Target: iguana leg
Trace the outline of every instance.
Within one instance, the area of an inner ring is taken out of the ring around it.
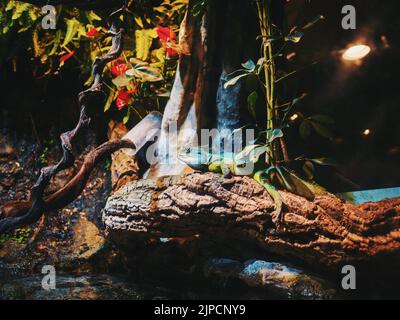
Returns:
[[[284,221],[283,202],[280,194],[276,188],[272,185],[263,177],[263,173],[261,171],[256,173],[252,178],[263,186],[274,201],[275,209],[271,214],[272,218],[272,221],[278,228]],[[238,221],[248,221],[257,217],[258,216],[263,215],[259,213],[255,213],[253,214],[239,218]]]
[[[223,162],[218,160],[213,162],[209,165],[208,169],[210,172],[222,174],[224,178],[229,178],[231,175],[231,171],[228,166],[226,166]]]
[[[227,166],[222,162],[220,166],[221,167],[221,171],[224,178],[230,178],[231,176],[231,171],[229,167]]]
[[[208,168],[210,172],[221,174],[222,172],[221,180],[225,179],[223,178],[227,178],[231,177],[231,171],[228,166],[226,166],[223,162],[218,160],[211,163]]]
[[[222,172],[221,167],[221,162],[219,161],[213,161],[215,162],[211,162],[208,167],[208,171],[211,172],[216,173],[220,173]]]
[[[273,186],[269,184],[263,184],[264,187],[272,198],[274,202],[275,208],[274,212],[271,213],[273,223],[278,226],[283,222],[284,218],[284,214],[282,210],[283,204],[282,199],[279,193],[274,186]]]
[[[278,225],[284,221],[284,214],[282,208],[282,201],[279,195],[279,200],[274,199],[275,203],[275,209],[273,213],[272,214],[272,220],[275,225]]]

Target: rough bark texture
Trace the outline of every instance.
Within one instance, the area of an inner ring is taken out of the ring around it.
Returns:
[[[234,177],[226,179],[211,173],[195,173],[182,177],[170,177],[153,180],[145,180],[129,183],[109,198],[103,214],[103,221],[113,237],[121,243],[136,235],[164,237],[189,236],[196,234],[213,237],[215,241],[225,241],[229,238],[254,240],[271,253],[310,265],[316,264],[333,269],[339,268],[347,263],[366,265],[371,268],[389,262],[392,270],[396,270],[400,260],[400,198],[357,206],[345,203],[333,195],[329,194],[319,196],[312,202],[288,192],[280,192],[284,205],[284,218],[281,225],[273,225],[271,215],[274,210],[274,203],[266,191],[256,182],[248,177]]]

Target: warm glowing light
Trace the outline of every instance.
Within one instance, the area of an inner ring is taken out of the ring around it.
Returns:
[[[293,114],[290,118],[290,120],[294,122],[295,121],[299,118],[299,115],[297,114]]]
[[[369,136],[371,134],[371,130],[369,129],[367,129],[363,131],[363,135],[365,136]]]
[[[364,58],[371,52],[371,48],[369,46],[365,45],[356,45],[347,49],[342,56],[344,60],[349,61],[353,61],[360,60]]]

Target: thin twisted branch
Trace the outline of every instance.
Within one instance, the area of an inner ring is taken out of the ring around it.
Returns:
[[[27,213],[18,217],[9,217],[0,221],[0,235],[19,227],[36,222],[43,214],[47,208],[44,198],[44,193],[46,188],[50,181],[57,173],[70,167],[74,164],[75,158],[72,152],[72,142],[80,132],[90,124],[90,118],[87,112],[87,106],[94,102],[100,97],[104,99],[105,94],[103,86],[102,75],[106,64],[120,56],[122,51],[122,34],[119,21],[120,16],[125,8],[124,6],[113,12],[110,16],[111,25],[108,34],[112,36],[112,45],[110,50],[105,56],[96,58],[92,69],[92,73],[94,80],[93,85],[88,89],[79,93],[80,116],[76,127],[72,130],[61,134],[60,136],[63,153],[62,157],[57,164],[43,168],[37,181],[32,189],[31,200],[31,207]]]

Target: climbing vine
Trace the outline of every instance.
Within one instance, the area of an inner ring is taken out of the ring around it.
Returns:
[[[276,59],[282,55],[287,43],[299,43],[304,35],[305,30],[311,27],[324,18],[322,14],[302,27],[293,26],[286,35],[272,22],[269,1],[256,1],[260,32],[258,38],[261,42],[260,59],[256,62],[249,60],[242,64],[242,68],[232,73],[230,78],[225,84],[225,88],[232,86],[242,79],[252,77],[257,79],[262,89],[263,101],[265,106],[267,122],[260,134],[257,144],[248,145],[241,153],[236,156],[237,160],[244,159],[255,163],[257,167],[263,169],[256,172],[253,178],[268,189],[275,187],[285,189],[309,199],[313,199],[315,195],[324,191],[322,187],[313,182],[313,171],[314,165],[326,165],[330,163],[325,159],[308,159],[301,157],[290,159],[285,140],[284,130],[289,127],[294,116],[298,118],[301,114],[303,122],[300,126],[300,135],[306,137],[313,128],[320,134],[328,138],[329,126],[331,122],[330,118],[324,115],[317,115],[305,117],[300,113],[294,111],[300,101],[307,95],[305,94],[288,102],[280,104],[277,98],[278,84],[286,78],[296,73],[295,71],[287,74],[281,78],[277,78]],[[256,125],[258,121],[255,108],[259,95],[257,90],[250,92],[247,100],[250,113],[254,118]],[[298,163],[302,164],[302,170],[296,172],[290,168],[293,163]]]

